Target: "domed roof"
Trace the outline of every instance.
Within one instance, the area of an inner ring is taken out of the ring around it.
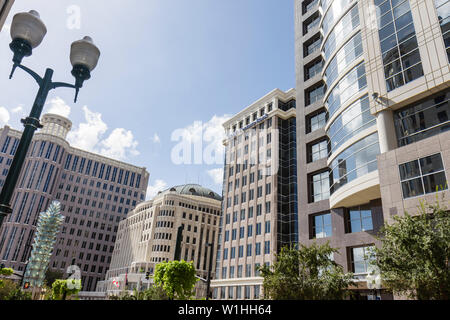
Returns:
[[[187,184],[183,185],[175,186],[173,187],[165,190],[158,194],[162,194],[172,192],[176,192],[177,194],[188,195],[194,195],[213,199],[221,201],[222,197],[221,196],[210,189],[200,186],[202,185],[194,184]]]

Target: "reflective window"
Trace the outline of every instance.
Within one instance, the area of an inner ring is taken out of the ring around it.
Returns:
[[[307,90],[305,96],[305,106],[311,105],[322,98],[324,94],[324,87],[322,83],[321,85],[312,89]]]
[[[327,133],[330,139],[330,154],[331,154],[344,143],[364,130],[370,127],[376,123],[376,118],[371,114],[370,110],[369,99],[367,95],[364,96],[344,110],[333,122],[330,126]]]
[[[365,246],[367,247],[363,247],[351,248],[350,253],[351,266],[352,272],[356,274],[367,273],[368,271],[368,267],[370,263],[370,261],[374,259],[373,252],[373,246]]]
[[[330,182],[331,186],[330,190],[331,194],[347,183],[376,170],[377,170],[377,161],[376,157],[380,152],[378,138],[378,134],[375,133],[355,143],[338,155],[331,164]]]
[[[387,88],[388,92],[420,77],[423,76],[423,72],[414,25],[408,0],[402,2],[398,0],[374,0],[377,10],[377,18],[379,30],[379,36]]]
[[[323,214],[314,216],[312,220],[313,223],[312,228],[312,238],[318,239],[332,236],[332,228],[331,215],[332,214],[328,213],[327,214]]]
[[[323,49],[325,60],[328,60],[337,47],[339,47],[344,39],[357,27],[360,25],[358,6],[354,6],[340,21],[333,29],[328,36],[324,44]]]
[[[305,81],[310,79],[321,72],[323,65],[323,61],[321,60],[317,60],[313,62],[313,63],[306,66],[305,67]]]
[[[318,26],[320,21],[320,17],[318,13],[315,14],[309,18],[304,22],[304,26],[303,35],[305,35],[313,29]]]
[[[348,209],[347,216],[347,232],[350,233],[360,232],[364,231],[373,230],[372,212],[369,206],[360,206]]]
[[[421,101],[397,111],[394,115],[395,127],[399,146],[403,146],[432,136],[450,130],[450,106],[449,102],[450,94],[450,90],[445,90]]]
[[[336,54],[327,67],[325,72],[326,82],[327,86],[330,87],[332,83],[336,80],[343,70],[359,57],[363,54],[362,41],[361,34],[359,31],[355,36],[350,39]]]
[[[324,127],[328,119],[327,113],[324,111],[323,111],[319,113],[314,115],[309,118],[309,121],[307,121],[308,125],[307,130],[307,134],[316,130]]]
[[[307,43],[305,44],[304,51],[304,57],[305,57],[317,51],[320,47],[322,39],[321,40],[320,36],[317,36]]]
[[[445,47],[446,49],[449,62],[450,62],[450,0],[435,0],[435,4],[439,21],[441,28],[442,33]]]
[[[343,104],[352,96],[359,92],[368,85],[367,84],[365,73],[365,66],[363,62],[354,68],[349,72],[339,82],[332,90],[325,104],[328,109],[329,114],[330,118],[339,108]]]
[[[399,166],[400,175],[403,194],[403,198],[408,198],[436,192],[447,189],[446,177],[445,174],[441,154],[436,154],[431,156],[426,157],[403,164]]]
[[[328,155],[328,140],[324,140],[317,143],[313,144],[308,147],[308,162],[313,162],[327,157]]]
[[[311,192],[310,197],[310,202],[317,202],[323,200],[329,199],[330,193],[329,175],[328,171],[327,171],[317,174],[316,174],[310,177],[310,188]]]
[[[321,2],[321,6],[324,12],[326,12],[323,21],[322,27],[324,36],[326,35],[330,29],[344,11],[347,7],[354,0],[326,0]]]

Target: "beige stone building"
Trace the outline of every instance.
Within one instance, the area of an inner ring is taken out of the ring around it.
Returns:
[[[104,281],[97,286],[97,291],[106,291],[108,295],[118,294],[124,290],[145,289],[152,280],[145,278],[148,272],[151,276],[157,264],[161,262],[174,260],[178,228],[183,226],[180,258],[186,261],[193,261],[199,277],[206,280],[209,267],[210,248],[207,244],[214,243],[212,273],[216,270],[214,265],[217,245],[219,220],[221,215],[221,197],[213,191],[196,184],[188,184],[171,188],[161,192],[151,200],[138,204],[119,225],[118,233],[109,270]]]
[[[221,222],[217,260],[216,278],[212,283],[214,299],[259,299],[262,293],[262,277],[260,277],[258,267],[267,264],[273,264],[274,253],[279,251],[282,246],[298,243],[297,207],[296,132],[296,110],[295,89],[284,91],[275,89],[234,116],[223,125],[227,136],[224,142],[226,158],[223,191],[223,218]]]

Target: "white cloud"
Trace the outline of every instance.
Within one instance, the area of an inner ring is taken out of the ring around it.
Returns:
[[[222,185],[223,181],[223,168],[215,168],[217,169],[212,169],[207,171],[207,174],[211,177],[215,184],[219,184]]]
[[[48,104],[49,108],[46,112],[46,113],[50,113],[59,115],[68,118],[70,114],[71,110],[71,108],[64,100],[59,97],[55,97],[46,104],[47,106]]]
[[[161,143],[160,137],[159,137],[157,133],[155,133],[153,137],[150,139],[155,143]]]
[[[162,191],[166,189],[167,188],[167,184],[164,180],[156,179],[153,185],[148,184],[146,196],[147,200],[149,200],[153,198],[157,195],[159,191]]]
[[[99,143],[102,135],[106,132],[108,128],[101,118],[101,114],[96,112],[89,110],[87,106],[83,106],[83,110],[86,122],[79,124],[78,128],[72,131],[68,134],[67,138],[70,144],[75,147],[85,150],[93,152],[97,152],[97,146]]]
[[[1,106],[0,106],[0,125],[2,126],[6,125],[9,121],[10,119],[10,114],[8,110],[5,107]]]
[[[128,131],[122,128],[115,128],[106,140],[101,141],[101,148],[100,153],[108,157],[119,159],[126,159],[128,155],[135,156],[139,155],[139,153],[136,148],[137,148],[138,142],[134,138],[132,132],[128,130]]]
[[[135,156],[140,155],[136,148],[139,143],[135,140],[132,132],[123,128],[115,128],[105,139],[104,136],[108,129],[107,125],[102,119],[101,113],[91,111],[87,106],[83,106],[83,110],[85,118],[85,122],[79,124],[77,128],[68,134],[67,139],[72,146],[85,150],[101,154],[108,157],[114,158],[118,160],[125,160],[130,156]]]
[[[24,110],[22,106],[20,105],[17,107],[12,109],[11,112],[14,113],[23,113]]]

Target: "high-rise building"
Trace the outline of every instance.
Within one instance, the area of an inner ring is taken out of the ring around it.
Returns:
[[[144,289],[148,287],[155,269],[155,265],[161,262],[174,260],[178,230],[179,226],[183,226],[183,230],[180,251],[180,259],[193,262],[199,277],[206,279],[208,274],[211,249],[210,244],[214,245],[211,270],[214,275],[217,248],[218,244],[218,228],[221,215],[221,196],[211,190],[196,184],[187,184],[173,187],[161,192],[151,200],[139,204],[133,211],[129,212],[126,219],[120,222],[110,268],[106,275],[106,280],[100,283],[96,290],[105,292],[109,295],[119,295],[123,290]],[[150,279],[144,279],[148,275]]]
[[[8,15],[15,0],[0,0],[0,32],[2,31],[4,24]]]
[[[46,114],[42,118],[43,129],[36,133],[31,144],[11,202],[13,213],[6,217],[1,228],[0,237],[0,261],[19,272],[23,272],[30,254],[39,214],[45,210],[54,199],[61,202],[61,213],[65,218],[50,260],[49,269],[65,272],[70,265],[77,264],[81,270],[83,290],[93,290],[97,281],[104,277],[108,268],[113,250],[119,223],[138,203],[144,200],[149,176],[146,169],[75,148],[70,146],[65,138],[72,127],[71,121],[58,115]],[[21,132],[6,126],[0,130],[0,188],[4,182],[21,137]]]
[[[273,264],[274,252],[278,252],[282,246],[298,243],[297,204],[296,116],[295,89],[286,92],[276,89],[249,106],[224,123],[226,137],[224,141],[225,149],[225,158],[223,192],[223,214],[220,225],[219,245],[217,259],[216,279],[212,283],[214,299],[258,299],[262,293],[262,279],[259,275],[258,267],[267,264]]]
[[[450,172],[450,108],[448,103],[450,78],[449,24],[450,0],[296,0],[295,8],[298,148],[299,239],[302,244],[328,241],[340,251],[333,259],[360,280],[361,295],[367,296],[364,280],[368,270],[367,248],[377,244],[375,236],[385,222],[390,223],[393,215],[402,215],[405,209],[414,213],[421,199],[433,200],[437,190],[448,198],[449,193],[446,185]]]

